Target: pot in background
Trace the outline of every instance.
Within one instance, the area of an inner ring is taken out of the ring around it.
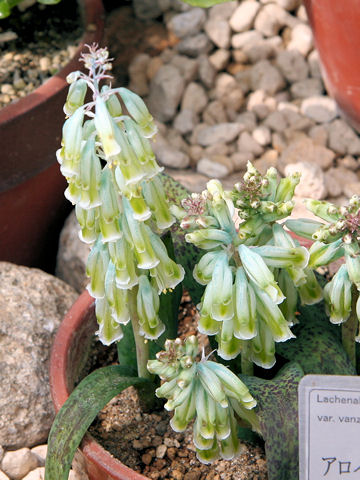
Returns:
[[[79,0],[79,7],[83,18],[84,32],[80,45],[75,55],[63,69],[30,94],[13,104],[8,105],[0,111],[0,149],[1,153],[0,166],[0,260],[31,266],[41,267],[49,272],[54,266],[58,237],[63,223],[70,208],[63,194],[67,183],[60,173],[55,154],[60,145],[64,118],[62,108],[66,98],[68,85],[65,77],[72,71],[81,69],[82,65],[78,60],[85,45],[101,41],[104,29],[104,10],[101,0]],[[49,264],[51,258],[54,265]]]
[[[360,31],[359,27],[360,19],[360,4],[358,0],[348,0],[344,1],[334,0],[303,0],[314,37],[315,45],[319,53],[324,81],[329,94],[335,99],[340,109],[350,124],[360,132]]]

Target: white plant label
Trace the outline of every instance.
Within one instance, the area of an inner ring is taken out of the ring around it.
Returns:
[[[299,384],[299,442],[300,480],[360,480],[360,377],[349,376],[306,375]]]

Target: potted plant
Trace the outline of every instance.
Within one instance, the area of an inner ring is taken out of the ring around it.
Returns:
[[[296,174],[280,179],[273,167],[263,176],[250,163],[243,179],[230,191],[224,191],[219,180],[210,180],[204,193],[185,196],[183,190],[174,195],[174,182],[162,175],[147,139],[157,132],[152,118],[142,100],[127,89],[108,86],[110,63],[107,50],[92,45],[82,57],[89,74],[77,71],[69,75],[70,88],[64,110],[69,117],[64,124],[62,146],[56,155],[69,184],[64,195],[75,205],[82,240],[92,245],[87,265],[90,295],[83,294],[68,315],[53,351],[51,372],[55,404],[59,407],[73,387],[86,354],[97,317],[99,339],[106,345],[117,343],[119,363],[94,371],[77,386],[58,413],[50,435],[46,471],[46,480],[66,479],[74,453],[87,429],[100,409],[115,395],[130,385],[136,386],[145,409],[157,408],[156,398],[166,398],[165,409],[174,412],[170,426],[181,432],[194,419],[193,437],[198,460],[209,464],[219,457],[229,459],[239,454],[238,426],[245,424],[264,438],[270,479],[298,479],[297,384],[306,373],[352,374],[356,372],[356,342],[358,338],[358,290],[360,286],[360,199],[354,196],[348,205],[340,208],[326,202],[307,200],[307,206],[322,221],[286,220],[293,207],[292,197],[300,176]],[[200,312],[198,330],[208,335],[214,350],[210,355],[200,354],[196,335],[182,340],[177,337],[177,310],[179,303],[179,284],[183,280]],[[88,471],[91,479],[139,479],[144,477],[115,461],[87,436],[83,451],[90,460]],[[346,260],[333,278],[323,287],[314,270],[342,257]],[[168,231],[176,217],[181,227],[173,232],[174,251]],[[302,246],[287,229],[312,242],[310,247]],[[88,88],[93,95],[89,103],[83,103]],[[75,318],[76,335],[68,327]],[[60,376],[60,392],[54,386]]]
[[[56,245],[56,234],[68,210],[63,200],[64,180],[58,172],[54,151],[61,137],[61,119],[58,114],[66,96],[66,76],[78,66],[79,55],[85,44],[101,40],[103,32],[103,9],[101,0],[80,0],[79,5],[84,27],[84,33],[78,51],[72,59],[63,69],[34,91],[18,101],[3,108],[0,112],[0,146],[2,153],[0,189],[0,216],[2,220],[0,230],[0,259],[30,266],[41,266],[48,268],[43,262],[51,245]],[[0,2],[0,8],[10,2]]]

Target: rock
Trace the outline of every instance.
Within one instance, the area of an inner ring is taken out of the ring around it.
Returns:
[[[73,211],[66,220],[60,236],[58,253],[57,257],[56,276],[58,277],[70,285],[80,294],[86,287],[89,282],[89,280],[86,274],[86,263],[90,250],[90,246],[79,239],[80,228],[75,215],[75,211]]]
[[[339,154],[343,155],[347,154],[354,155],[360,155],[360,138],[350,126],[342,119],[338,119],[331,123],[329,127],[329,147]]]
[[[356,181],[358,182],[353,182],[345,184],[343,188],[343,192],[346,197],[350,198],[354,195],[360,196],[360,181]]]
[[[280,90],[285,87],[285,82],[283,77],[277,68],[276,68],[267,60],[262,60],[253,66],[251,70],[251,85],[254,91],[260,89],[269,94],[272,95]]]
[[[316,125],[309,130],[309,136],[313,141],[315,143],[322,146],[326,147],[328,140],[328,132],[327,127],[326,129],[324,125]]]
[[[252,136],[259,145],[264,146],[270,144],[271,140],[271,134],[270,129],[265,126],[260,126],[253,130]]]
[[[229,62],[230,57],[230,53],[229,50],[221,49],[216,50],[213,54],[209,56],[209,60],[214,69],[218,71],[223,70],[225,69]]]
[[[272,112],[276,109],[276,100],[272,97],[267,96],[263,90],[256,90],[248,96],[247,109],[252,112],[261,120],[265,119]]]
[[[300,23],[293,28],[291,32],[291,40],[287,46],[287,50],[296,50],[300,52],[304,57],[308,54],[313,47],[313,38],[311,29],[308,25]]]
[[[147,79],[150,81],[156,74],[163,64],[163,60],[159,57],[151,57],[148,63],[147,69],[146,72]]]
[[[197,60],[189,58],[183,55],[176,54],[172,58],[169,64],[177,68],[186,83],[193,81],[196,77],[198,72],[199,65]]]
[[[256,117],[254,113],[250,111],[251,112],[245,112],[238,114],[236,118],[236,122],[241,125],[242,129],[250,132],[251,131],[256,128]]]
[[[31,451],[37,458],[38,466],[45,466],[45,462],[47,453],[47,444],[42,444],[44,445],[39,445],[32,448]]]
[[[229,152],[229,145],[222,143],[218,143],[213,145],[212,145],[204,149],[204,155],[211,157],[212,160],[215,154],[217,156],[227,157]],[[224,163],[228,164],[228,161]]]
[[[209,125],[214,125],[220,123],[227,123],[228,119],[223,105],[219,100],[214,100],[208,104],[203,113],[202,118],[203,116],[203,121]]]
[[[274,131],[281,132],[285,130],[287,128],[288,124],[285,116],[283,112],[279,111],[274,111],[267,117],[264,123],[264,125],[268,127],[272,130]]]
[[[1,463],[1,469],[3,472],[14,480],[20,480],[32,470],[38,466],[38,461],[36,455],[32,453],[28,448],[23,448],[13,451],[9,451],[5,453],[4,457]]]
[[[259,32],[255,30],[250,30],[245,32],[236,34],[232,36],[231,43],[233,48],[236,49],[242,49],[246,47],[247,46],[251,46],[260,42],[263,40],[263,35]]]
[[[191,37],[187,37],[180,41],[175,47],[178,52],[182,54],[187,55],[190,57],[197,57],[202,54],[206,54],[210,51],[212,47],[209,39],[206,34],[200,33]]]
[[[175,117],[173,125],[174,125],[174,128],[184,135],[192,131],[197,123],[198,123],[198,118],[196,114],[193,110],[186,109],[184,110],[183,110]]]
[[[133,0],[133,5],[135,16],[143,20],[154,19],[160,16],[162,12],[157,2],[153,0]]]
[[[279,170],[283,172],[287,164],[292,164],[306,160],[306,162],[316,164],[324,170],[332,166],[335,156],[334,152],[322,146],[315,144],[310,138],[303,138],[292,143],[283,151],[279,161]]]
[[[160,164],[172,168],[185,168],[189,166],[190,160],[189,156],[183,152],[179,150],[171,144],[163,137],[157,133],[156,140],[151,142],[153,150]]]
[[[274,36],[278,34],[281,28],[288,24],[291,16],[282,8],[276,4],[271,3],[266,5],[261,9],[256,18],[254,23],[255,29],[266,37],[270,37]]]
[[[156,449],[156,457],[159,458],[164,458],[165,455],[167,450],[167,446],[163,444],[160,444]]]
[[[200,114],[204,109],[208,103],[208,99],[205,91],[203,87],[199,84],[195,82],[191,82],[185,89],[182,100],[181,105],[181,110],[193,110],[196,114]]]
[[[238,32],[242,32],[248,30],[252,27],[254,20],[260,8],[259,3],[254,1],[249,0],[247,1],[243,1],[234,12],[231,17],[229,23],[233,31]]]
[[[197,164],[197,163],[200,159],[203,156],[204,152],[203,148],[198,145],[191,145],[189,148],[188,152],[191,162],[191,166],[193,166]]]
[[[336,103],[332,98],[325,96],[313,96],[315,97],[310,97],[303,100],[301,106],[301,112],[306,116],[312,119],[318,123],[326,123],[330,122],[335,119],[338,115]]]
[[[231,173],[231,169],[223,163],[206,157],[201,158],[197,164],[197,169],[198,173],[205,175],[210,178],[219,178],[217,179],[223,178],[227,176]]]
[[[239,138],[238,143],[238,150],[243,153],[245,152],[249,152],[253,154],[254,156],[258,156],[262,154],[263,150],[263,149],[259,143],[254,139],[250,133],[245,131],[246,132],[242,132]]]
[[[289,11],[292,11],[296,9],[300,6],[301,0],[275,0],[276,3],[282,8]]]
[[[191,192],[200,193],[206,188],[206,184],[210,179],[206,176],[191,170],[180,170],[166,169],[166,173],[170,175],[173,178],[184,186]]]
[[[235,140],[239,134],[242,129],[241,125],[237,123],[220,123],[213,126],[206,127],[200,131],[197,136],[197,143],[203,146],[208,146],[213,145],[217,143],[229,143]]]
[[[341,186],[343,194],[345,192],[346,185],[348,185],[353,183],[357,183],[359,180],[355,172],[349,170],[342,167],[333,167],[328,170],[328,175],[332,177],[334,181],[335,181]]]
[[[304,80],[308,77],[309,69],[305,59],[303,57],[296,49],[292,51],[283,51],[278,54],[276,61],[276,65],[287,80],[292,83]]]
[[[146,96],[149,91],[147,71],[150,60],[150,55],[142,53],[135,56],[128,69],[130,80],[129,88],[136,93],[141,96]]]
[[[0,470],[0,480],[10,480],[8,476]]]
[[[178,69],[171,65],[163,65],[158,71],[150,83],[150,92],[148,102],[149,109],[155,118],[165,122],[171,120],[175,115],[185,87],[185,83]]]
[[[255,160],[254,160],[253,164],[256,169],[263,175],[265,174],[270,167],[276,167],[276,164],[278,156],[278,152],[275,150],[267,150],[261,157]]]
[[[227,20],[223,20],[216,18],[209,18],[205,24],[204,29],[206,33],[212,42],[218,47],[224,49],[228,49],[230,45],[231,30],[229,24]]]
[[[317,50],[313,50],[308,56],[308,64],[310,68],[310,71],[311,77],[321,79],[322,77],[321,73],[321,69],[318,51]]]
[[[245,171],[247,166],[248,161],[252,161],[254,160],[254,156],[252,153],[248,152],[243,152],[245,153],[239,152],[234,152],[230,157],[231,161],[233,165],[234,171],[238,171],[242,170]]]
[[[301,172],[301,178],[299,183],[295,190],[297,196],[307,198],[311,198],[319,200],[326,198],[327,192],[324,174],[321,168],[316,163],[303,162],[299,162],[295,164],[288,164],[285,168],[285,175],[290,175],[296,172]]]
[[[0,445],[0,465],[1,463],[1,462],[5,453],[5,452],[4,448]]]
[[[236,9],[238,4],[237,1],[228,1],[228,2],[221,4],[214,5],[214,6],[209,9],[209,18],[213,19],[224,20],[228,20],[232,15]]]
[[[255,43],[245,45],[243,49],[243,53],[244,53],[250,63],[256,63],[262,60],[265,60],[269,58],[274,57],[277,51],[279,46],[282,42],[280,37],[272,37],[272,38],[259,41]]]
[[[181,13],[173,16],[167,26],[172,33],[179,38],[189,37],[193,36],[197,34],[201,31],[204,24],[206,20],[206,14],[203,8],[193,8],[187,12]]]
[[[212,88],[214,86],[216,75],[216,70],[210,61],[207,55],[201,55],[198,59],[198,68],[199,78],[203,85],[208,88]]]
[[[33,470],[26,475],[23,479],[24,480],[44,480],[45,478],[45,469],[44,467],[40,467]]]
[[[353,156],[349,155],[346,156],[342,158],[338,159],[337,160],[337,165],[344,168],[354,171],[358,170],[360,165],[359,166],[359,161],[354,158]]]
[[[343,189],[342,187],[335,177],[328,171],[326,171],[325,173],[324,171],[325,177],[325,183],[327,190],[331,195],[333,197],[338,197],[343,193]]]
[[[290,88],[291,94],[294,99],[304,99],[310,96],[320,96],[323,92],[323,86],[321,80],[317,78],[309,78],[293,83]]]
[[[77,293],[71,287],[60,280],[37,269],[23,267],[0,261],[0,309],[1,313],[0,336],[1,367],[0,374],[0,444],[5,447],[16,448],[38,444],[46,439],[54,417],[54,412],[50,396],[48,374],[50,349],[56,330],[65,314],[77,297]]]

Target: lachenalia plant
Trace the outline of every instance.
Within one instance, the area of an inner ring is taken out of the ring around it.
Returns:
[[[263,177],[249,162],[243,181],[235,185],[233,191],[224,191],[219,181],[211,180],[202,194],[194,194],[182,202],[182,207],[171,206],[171,211],[180,220],[182,228],[188,232],[184,238],[206,252],[194,267],[194,277],[201,284],[206,286],[199,308],[200,316],[198,327],[199,331],[208,335],[215,335],[218,343],[218,355],[228,361],[241,354],[242,369],[243,373],[252,373],[252,363],[264,368],[271,368],[275,363],[275,343],[286,341],[294,337],[290,328],[295,323],[298,299],[307,305],[319,302],[322,297],[322,290],[317,281],[314,272],[308,265],[310,256],[308,250],[289,234],[279,222],[290,214],[294,205],[292,199],[299,178],[297,174],[278,180],[277,171],[271,167]]]
[[[148,140],[157,132],[154,121],[142,100],[126,88],[114,88],[102,83],[111,78],[108,73],[111,66],[107,50],[91,46],[88,53],[82,54],[82,59],[89,73],[74,72],[67,77],[70,86],[64,110],[68,117],[63,127],[62,146],[57,155],[61,171],[69,183],[64,195],[75,205],[75,212],[81,228],[80,235],[81,240],[91,245],[86,271],[90,279],[88,291],[95,299],[96,316],[99,324],[98,336],[106,346],[123,338],[122,326],[131,321],[136,343],[139,376],[149,377],[146,365],[148,358],[148,340],[156,340],[164,331],[165,327],[159,316],[159,294],[173,289],[183,280],[184,269],[170,258],[161,237],[162,233],[171,226],[174,220],[170,213],[161,181],[158,176],[161,171]],[[88,103],[84,103],[88,90],[92,97]]]
[[[360,302],[359,298],[360,284],[360,198],[355,194],[349,201],[348,205],[340,207],[325,201],[307,199],[306,204],[308,209],[323,221],[305,219],[293,220],[288,220],[286,224],[290,230],[306,238],[315,240],[309,250],[310,256],[309,264],[313,268],[326,265],[343,257],[344,261],[331,280],[324,288],[324,297],[329,319],[333,324],[342,325],[342,340],[344,348],[352,362],[356,367],[356,342],[360,342],[359,326],[360,316]]]

